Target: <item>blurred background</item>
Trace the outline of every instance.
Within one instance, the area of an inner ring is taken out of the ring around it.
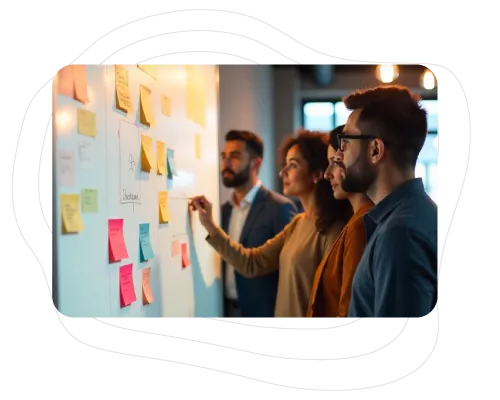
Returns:
[[[383,84],[395,83],[405,85],[423,98],[422,104],[428,110],[428,137],[419,157],[416,169],[417,176],[422,178],[427,191],[436,203],[438,194],[437,175],[438,137],[437,108],[437,83],[432,72],[424,66],[416,65],[368,65],[223,65],[219,66],[220,114],[219,128],[220,148],[224,145],[224,134],[231,129],[248,129],[260,135],[264,142],[264,158],[260,177],[264,185],[271,189],[282,192],[281,182],[278,176],[279,168],[277,156],[277,150],[283,139],[301,128],[313,130],[330,131],[335,127],[345,123],[350,112],[344,107],[341,98],[354,90]],[[221,186],[221,204],[229,198],[230,191]]]

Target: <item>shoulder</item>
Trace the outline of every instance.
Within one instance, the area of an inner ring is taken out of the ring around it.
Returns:
[[[279,206],[286,205],[290,205],[295,206],[295,205],[292,200],[281,194],[275,191],[266,188],[262,186],[260,190],[264,192],[266,194],[268,203],[269,202],[274,203]]]
[[[351,218],[346,225],[346,234],[349,235],[359,236],[363,235],[364,236],[366,235],[366,231],[365,224],[363,220],[363,216],[367,214],[365,213],[360,215],[356,215]]]

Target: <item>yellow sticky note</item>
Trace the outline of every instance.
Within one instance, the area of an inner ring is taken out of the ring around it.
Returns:
[[[156,80],[157,80],[157,66],[155,65],[145,65],[139,64],[141,65],[137,65],[139,69],[146,73],[147,74],[152,78]]]
[[[201,159],[201,138],[200,134],[195,134],[195,151],[196,157],[197,159]]]
[[[96,137],[96,116],[93,112],[83,109],[79,108],[77,113],[78,127],[78,133],[85,135],[92,137]]]
[[[169,222],[171,218],[170,211],[168,205],[167,191],[162,191],[160,192],[159,193],[159,217],[160,223],[165,223]]]
[[[145,85],[140,85],[140,122],[145,125],[150,126],[155,124],[154,115],[152,105],[151,93],[150,89],[144,86]]]
[[[156,170],[152,145],[152,137],[145,135],[141,135],[141,167],[142,171],[149,172],[152,170]]]
[[[167,173],[166,152],[165,147],[165,143],[160,141],[156,141],[157,156],[156,154],[157,160],[158,174],[162,175],[166,175]]]
[[[130,93],[129,88],[129,83],[128,70],[123,67],[116,65],[115,68],[115,75],[116,97],[116,108],[126,113],[132,110],[131,105]]]
[[[62,228],[63,233],[74,233],[82,231],[84,228],[83,222],[81,217],[79,204],[80,202],[80,195],[76,194],[62,194],[61,197]]]
[[[198,66],[192,65],[188,65],[186,68],[187,79],[186,83],[187,97],[186,95],[187,118],[190,120],[203,127],[206,127],[206,95],[205,80]]]
[[[164,95],[162,95],[162,113],[167,116],[171,116],[171,105],[170,98]]]

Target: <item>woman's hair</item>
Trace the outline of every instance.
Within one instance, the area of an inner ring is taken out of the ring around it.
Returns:
[[[330,132],[329,143],[334,149],[336,151],[338,151],[339,145],[337,138],[337,135],[343,133],[343,130],[345,126],[345,124],[341,124],[343,125],[340,125],[335,128]]]
[[[282,145],[281,150],[281,157],[282,165],[285,164],[288,151],[295,145],[297,145],[302,156],[307,161],[309,168],[309,173],[320,171],[322,175],[322,179],[315,185],[315,201],[318,214],[316,225],[318,232],[325,233],[332,227],[335,222],[341,221],[345,223],[350,219],[353,213],[351,203],[347,200],[338,200],[334,198],[332,189],[330,184],[327,180],[323,179],[323,175],[328,166],[327,154],[329,141],[329,135],[321,132],[304,130],[300,130],[296,136],[292,136],[286,139]]]

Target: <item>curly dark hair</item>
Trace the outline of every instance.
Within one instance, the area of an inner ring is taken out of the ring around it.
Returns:
[[[329,142],[329,135],[318,131],[300,130],[297,135],[286,138],[281,147],[281,164],[285,165],[286,156],[289,150],[295,145],[297,145],[300,153],[308,163],[309,172],[312,173],[319,171],[323,175],[328,166],[327,154]],[[325,233],[332,227],[334,223],[340,221],[346,224],[353,214],[352,207],[348,200],[338,200],[334,198],[332,189],[330,184],[326,179],[322,179],[315,185],[315,193],[316,207],[318,211],[318,218],[316,222],[316,226],[319,233]]]

